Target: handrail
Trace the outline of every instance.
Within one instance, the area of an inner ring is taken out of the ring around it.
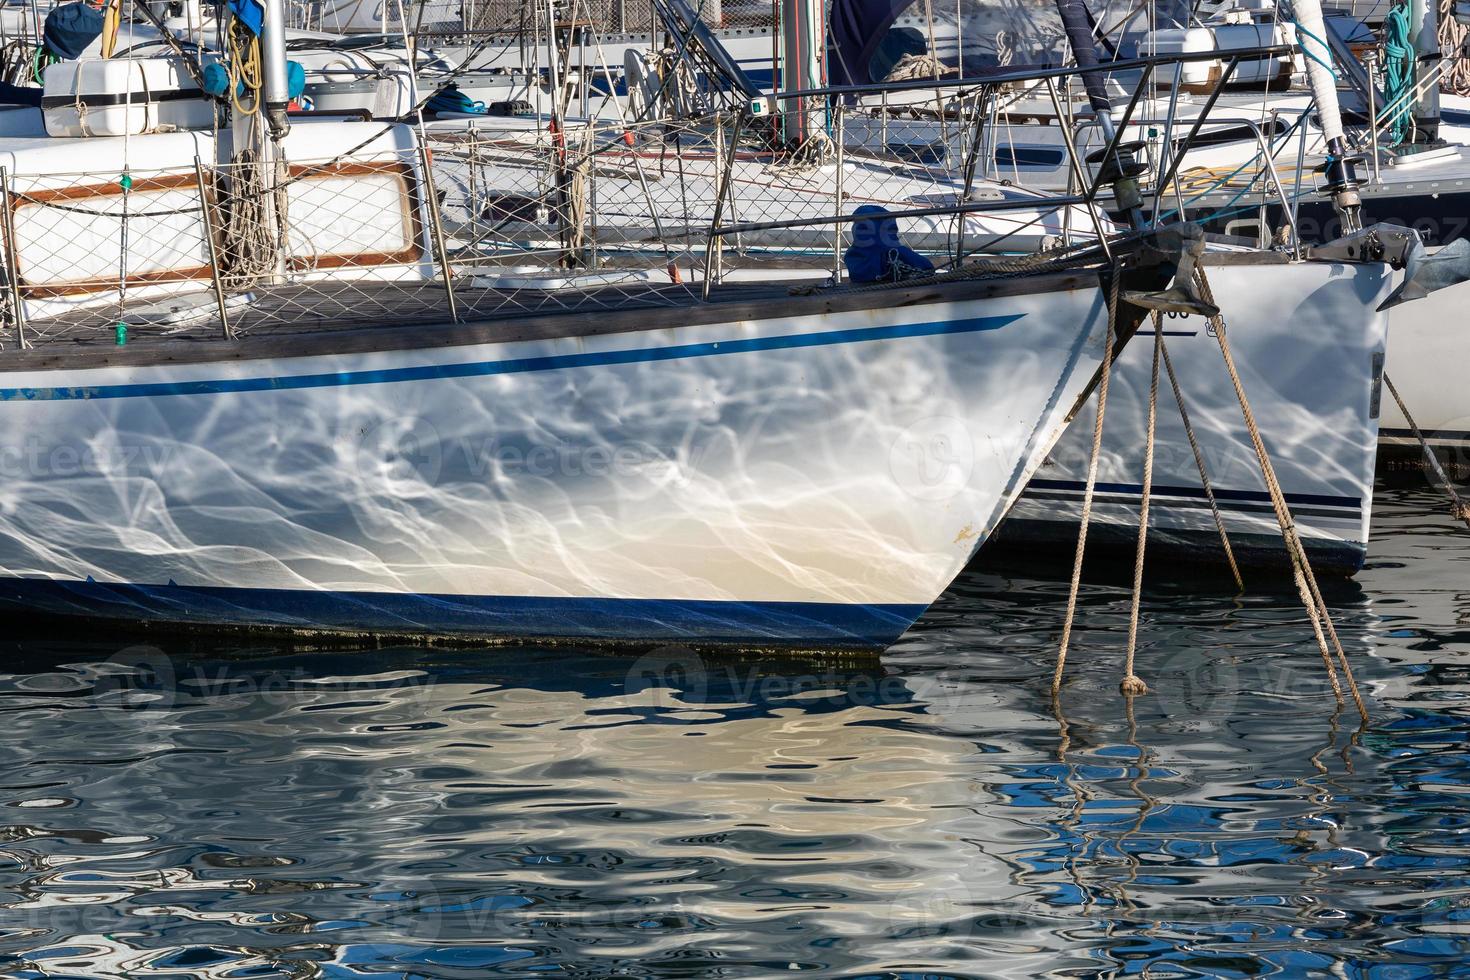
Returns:
[[[781,100],[803,96],[834,96],[872,91],[890,92],[906,90],[933,91],[936,87],[954,89],[981,84],[994,96],[996,86],[1008,80],[1038,80],[1051,85],[1052,80],[1093,71],[1119,72],[1142,68],[1121,122],[1102,157],[1115,155],[1136,110],[1143,92],[1151,83],[1158,65],[1227,58],[1228,65],[1187,135],[1168,148],[1160,187],[1169,185],[1190,148],[1203,127],[1221,125],[1221,121],[1208,119],[1221,91],[1243,60],[1291,52],[1291,46],[1276,45],[1226,51],[1193,52],[1163,57],[1110,62],[1095,66],[1010,72],[938,83],[932,79],[886,85],[858,85],[805,90],[768,97]],[[1050,195],[901,210],[894,217],[913,218],[1030,209],[1057,210],[1076,205],[1094,206],[1103,192],[1096,174],[1085,182],[1082,194]],[[863,219],[858,215],[839,212],[825,215],[764,222],[743,222],[722,227],[717,217],[708,231],[712,239],[743,233],[820,226],[837,226]],[[1259,127],[1245,120],[1262,151],[1266,153],[1279,199],[1285,204],[1285,191],[1271,161]],[[1076,157],[1077,149],[1069,144],[1069,156]]]
[[[1274,164],[1274,154],[1268,146],[1263,132],[1258,122],[1245,116],[1235,117],[1228,116],[1205,120],[1202,126],[1240,126],[1250,130],[1256,142],[1270,178],[1270,182],[1274,185],[1287,222],[1291,230],[1294,248],[1299,250],[1300,244],[1294,217],[1286,191]],[[1162,125],[1170,121],[1166,118],[1154,117],[1139,117],[1132,122],[1133,126]],[[1161,196],[1167,185],[1161,182],[1157,185],[1154,208],[1156,224],[1158,212],[1161,206]]]

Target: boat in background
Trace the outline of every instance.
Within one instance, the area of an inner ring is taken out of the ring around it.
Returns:
[[[1225,11],[1182,29],[1139,24],[1110,38],[1114,52],[1207,49],[1214,57],[1167,69],[1114,60],[1107,95],[1119,107],[1130,100],[1122,81],[1155,81],[1130,106],[1119,139],[1132,149],[1144,210],[1165,221],[1183,217],[1245,247],[1291,249],[1328,243],[1345,232],[1334,200],[1318,191],[1319,173],[1329,161],[1323,118],[1308,82],[1296,23],[1282,21],[1272,3]],[[1297,403],[1272,406],[1295,436],[1272,445],[1276,469],[1313,556],[1323,568],[1351,574],[1366,558],[1375,461],[1420,449],[1396,397],[1376,382],[1371,394],[1336,387],[1345,360],[1372,362],[1377,380],[1386,366],[1431,445],[1452,452],[1451,465],[1463,473],[1470,457],[1470,405],[1456,376],[1468,341],[1451,311],[1470,285],[1456,285],[1386,313],[1395,345],[1389,357],[1383,334],[1344,334],[1334,355],[1299,359],[1296,334],[1338,335],[1341,328],[1312,302],[1280,304],[1291,316],[1230,331],[1235,350],[1260,374],[1249,389]],[[1011,179],[1019,186],[1065,192],[1095,180],[1113,129],[1095,105],[1079,108],[1060,81],[999,87],[1001,95],[912,86],[907,96],[859,99],[847,127],[853,139]],[[1442,114],[1435,98],[1418,105],[1377,89],[1356,58],[1374,38],[1330,15],[1318,37],[1317,59],[1335,61],[1347,83],[1342,121],[1352,141],[1369,140],[1372,164],[1360,169],[1356,192],[1375,219],[1421,231],[1431,251],[1466,232],[1457,217],[1470,173],[1458,147],[1438,145],[1459,133],[1457,107]],[[1151,541],[1183,561],[1209,561],[1224,555],[1201,478],[1174,411],[1166,408],[1155,470]],[[1107,435],[1093,528],[1100,542],[1131,554],[1141,491],[1142,404],[1148,389],[1148,365],[1136,349],[1119,364],[1122,377],[1116,435]],[[1241,562],[1280,566],[1286,555],[1275,540],[1275,522],[1244,432],[1206,431],[1199,438],[1226,531]],[[1076,429],[1065,436],[999,536],[1030,556],[1045,545],[1067,554],[1080,507],[1089,445]],[[1176,357],[1219,357],[1199,317],[1185,317],[1164,324]],[[1188,405],[1215,406],[1214,421],[1232,401],[1227,377],[1206,371],[1180,380]],[[1411,121],[1417,145],[1389,155],[1371,135],[1394,121]],[[850,24],[860,13],[902,7],[852,1],[838,15]],[[1069,165],[1069,145],[1091,158],[1082,174]],[[1436,37],[1434,10],[1418,27],[1424,38]],[[1379,127],[1364,126],[1376,104]]]
[[[1365,318],[1357,311],[1376,308],[1387,297],[1393,278],[1383,267],[1315,265],[1296,272],[1291,264],[1238,267],[1229,252],[1204,258],[1215,297],[1225,297],[1230,344],[1256,417],[1272,421],[1263,431],[1277,477],[1314,568],[1321,574],[1353,575],[1367,555],[1382,401],[1381,374],[1392,331],[1387,311]],[[1166,316],[1161,327],[1211,483],[1211,490],[1237,564],[1280,571],[1288,562],[1276,518],[1212,325],[1200,315]],[[1130,557],[1136,548],[1151,375],[1150,324],[1120,358],[1108,401],[1089,534],[1089,551]],[[1219,531],[1167,377],[1160,388],[1150,507],[1149,555],[1164,562],[1224,566],[1226,561]],[[998,550],[1036,556],[1042,549],[1068,561],[1075,549],[1091,446],[1091,419],[1086,415],[1065,434],[1035,475],[997,537]]]
[[[1166,218],[1195,221],[1208,230],[1262,248],[1297,241],[1319,245],[1343,234],[1333,204],[1317,191],[1317,175],[1326,161],[1326,142],[1307,77],[1296,22],[1271,0],[1233,0],[1200,8],[1187,24],[1168,24],[1165,13],[1115,22],[1106,43],[1123,58],[1130,53],[1199,50],[1215,56],[1180,66],[1176,91],[1173,70],[1156,71],[1153,91],[1145,92],[1123,139],[1136,145],[1141,181],[1155,186],[1184,138],[1193,136],[1191,148],[1177,164],[1178,183],[1144,202]],[[1366,158],[1358,176],[1364,205],[1381,221],[1416,229],[1432,250],[1467,236],[1465,187],[1470,171],[1461,148],[1470,138],[1470,98],[1438,90],[1440,77],[1465,57],[1451,52],[1439,59],[1439,8],[1417,1],[1379,28],[1381,37],[1396,32],[1391,46],[1343,12],[1326,11],[1323,56],[1338,70],[1344,123],[1354,150]],[[908,97],[861,100],[847,122],[850,138],[905,153],[942,157],[950,168],[961,167],[973,141],[979,174],[1025,187],[1063,192],[1077,184],[1065,151],[1069,138],[1085,156],[1108,144],[1098,116],[1059,86],[1056,101],[1037,84],[1017,87],[982,106],[963,96],[914,87]],[[1466,339],[1451,312],[1468,292],[1458,289],[1391,311],[1396,352],[1389,369],[1430,444],[1451,453],[1457,466],[1470,465],[1470,401],[1462,397],[1456,366],[1466,360]],[[1388,456],[1419,453],[1420,447],[1394,397],[1384,399],[1381,448]],[[950,43],[894,26],[922,53],[934,51],[948,67],[959,63]],[[853,1],[840,5],[843,23],[856,22],[864,13],[901,10],[903,3],[877,4]],[[1111,93],[1121,103],[1140,69],[1128,64],[1110,77]],[[1396,89],[1385,80],[1389,60],[1394,63]],[[1435,57],[1418,62],[1414,52],[1432,52]]]

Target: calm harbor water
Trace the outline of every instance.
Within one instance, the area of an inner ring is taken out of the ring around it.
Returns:
[[[910,635],[877,663],[738,662],[667,649],[635,657],[550,649],[463,651],[251,649],[237,640],[150,645],[104,636],[9,636],[0,668],[0,976],[68,977],[893,976],[1470,976],[1470,538],[1426,489],[1380,494],[1370,568],[1329,597],[1372,715],[1368,725],[1335,706],[1302,616],[1285,593],[1205,598],[1159,583],[1146,596],[1138,668],[1154,690],[1129,710],[1116,688],[1127,621],[1127,588],[1095,583],[1085,590],[1068,684],[1057,712],[1046,694],[1066,585],[983,570],[969,572]]]

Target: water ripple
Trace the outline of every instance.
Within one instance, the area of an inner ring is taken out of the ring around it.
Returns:
[[[1047,694],[1066,585],[978,567],[965,576],[914,631],[880,661],[743,660],[665,648],[639,656],[594,655],[573,649],[307,651],[199,641],[155,647],[90,635],[9,635],[0,697],[9,753],[0,781],[0,968],[5,977],[202,977],[765,976],[795,973],[860,976],[1447,976],[1461,972],[1470,950],[1470,712],[1470,548],[1429,492],[1391,489],[1381,499],[1372,559],[1357,584],[1331,587],[1329,601],[1373,716],[1366,728],[1337,705],[1292,596],[1261,583],[1245,596],[1195,595],[1161,578],[1145,598],[1137,664],[1153,691],[1129,708],[1117,692],[1128,619],[1128,591],[1105,575],[1084,587],[1066,688],[1055,705]]]

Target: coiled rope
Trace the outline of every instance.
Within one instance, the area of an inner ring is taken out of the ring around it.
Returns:
[[[34,79],[34,63],[36,58],[42,54],[39,45],[33,49],[30,43],[24,38],[16,38],[6,41],[0,48],[0,79],[14,85],[25,85]]]
[[[948,73],[952,70],[936,57],[930,54],[904,54],[885,77],[883,83],[935,78]]]
[[[32,77],[37,84],[44,84],[44,72],[46,68],[61,61],[61,59],[49,53],[44,46],[37,46],[32,63]]]
[[[274,274],[281,244],[267,217],[267,195],[275,194],[281,228],[285,226],[285,194],[280,183],[271,179],[255,150],[247,150],[238,155],[237,166],[231,167],[221,207],[223,219],[220,237],[230,244],[224,258],[223,279],[231,290],[247,289]]]
[[[1461,96],[1470,95],[1470,59],[1467,55],[1467,39],[1470,35],[1470,28],[1460,24],[1454,17],[1454,0],[1442,0],[1439,5],[1438,39],[1442,57],[1442,71],[1441,86],[1444,91]]]
[[[262,99],[262,63],[259,37],[252,34],[233,19],[228,30],[231,57],[229,65],[230,98],[236,111],[247,116],[259,111]],[[253,93],[253,100],[248,106],[241,101],[242,89],[247,96]]]
[[[996,32],[994,39],[996,62],[1001,67],[1007,67],[1011,65],[1016,54],[1019,35],[1012,31],[1003,29]]]
[[[1412,94],[1415,78],[1416,53],[1410,37],[1410,15],[1407,3],[1397,3],[1387,12],[1383,32],[1384,107],[1380,123],[1385,129],[1392,146],[1397,146],[1412,138],[1414,130],[1413,110],[1415,102]]]

